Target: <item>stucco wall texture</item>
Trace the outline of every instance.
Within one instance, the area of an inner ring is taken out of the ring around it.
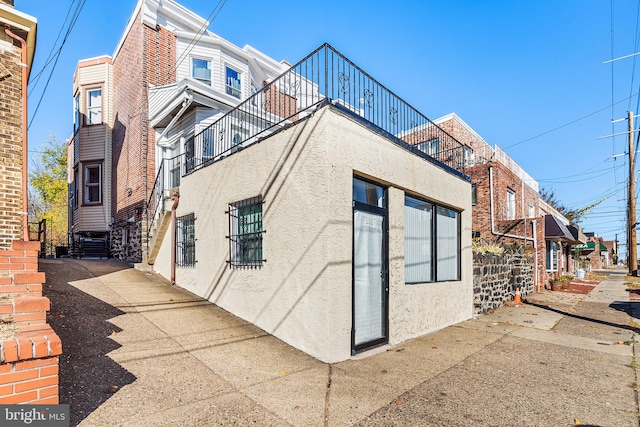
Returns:
[[[388,187],[389,249],[389,344],[395,344],[470,318],[473,308],[471,234],[471,187],[470,183],[408,152],[368,129],[332,107],[325,107],[316,112],[312,117],[182,179],[177,216],[195,213],[196,265],[191,268],[177,268],[176,283],[261,328],[322,361],[331,363],[351,357],[353,211],[352,204],[352,181],[354,176],[368,178]],[[461,281],[404,285],[404,196],[405,192],[428,199],[461,211]],[[226,211],[229,204],[259,195],[263,197],[264,244],[263,255],[267,261],[258,269],[229,269],[229,223]],[[165,277],[170,277],[170,231],[165,237],[154,268]]]

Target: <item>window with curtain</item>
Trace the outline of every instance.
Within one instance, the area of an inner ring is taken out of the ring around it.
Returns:
[[[211,87],[211,61],[206,59],[196,58],[191,58],[192,76],[193,78],[206,84]]]
[[[457,211],[447,208],[409,196],[405,196],[405,283],[411,284],[440,281],[460,280],[460,215]]]
[[[229,67],[226,67],[226,93],[233,96],[237,98],[241,98],[241,73]]]
[[[515,193],[512,189],[507,189],[507,201],[506,199],[507,207],[507,220],[511,220],[515,219],[516,211],[516,206]]]
[[[80,103],[80,96],[81,95],[77,94],[74,96],[73,103],[73,127],[74,135],[79,129],[81,124]]]
[[[558,243],[551,241],[547,241],[546,248],[546,271],[558,271]]]
[[[433,208],[432,204],[407,196],[405,198],[405,283],[416,283],[429,282],[433,281],[432,243],[433,223]]]
[[[459,213],[454,210],[438,206],[436,209],[436,251],[437,255],[436,278],[437,281],[460,280],[460,262]]]

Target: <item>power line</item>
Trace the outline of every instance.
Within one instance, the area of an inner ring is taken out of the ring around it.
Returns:
[[[36,87],[41,76],[44,71],[53,59],[52,57],[54,53],[55,48],[69,17],[72,8],[76,0],[72,0],[67,11],[67,13],[56,38],[41,70],[32,77],[29,83],[30,93]],[[58,48],[59,53],[62,47]]]
[[[640,94],[637,92],[630,96],[617,101],[611,105],[609,105],[584,116],[580,117],[569,122],[534,136],[513,144],[507,146],[501,147],[505,149],[513,147],[524,143],[548,134],[563,128],[590,117],[601,112],[606,110],[613,106],[625,101]]]
[[[81,2],[77,5],[66,33],[56,55],[56,58],[54,62],[45,85],[35,109],[33,114],[28,124],[27,129],[29,129],[32,123],[36,116],[38,111],[54,72],[61,53],[62,49],[66,42],[72,30],[75,25],[80,14],[87,0],[81,0]]]

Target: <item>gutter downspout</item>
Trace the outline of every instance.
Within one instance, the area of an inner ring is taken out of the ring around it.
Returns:
[[[28,174],[27,170],[28,160],[28,149],[27,128],[28,124],[27,117],[27,88],[28,82],[27,69],[28,53],[26,47],[26,41],[11,31],[9,27],[5,27],[5,33],[10,37],[21,43],[21,62],[22,72],[21,74],[22,80],[22,160],[23,202],[23,241],[29,241],[28,216]]]
[[[538,281],[537,275],[538,259],[537,254],[536,231],[536,222],[538,221],[533,220],[533,237],[520,236],[511,234],[497,232],[495,228],[494,211],[494,197],[493,174],[493,166],[489,166],[490,195],[490,211],[491,229],[491,233],[497,236],[508,237],[517,239],[521,239],[525,241],[529,241],[533,242],[534,249],[535,255],[535,269],[536,273],[534,277],[534,290]],[[525,233],[526,231],[526,219],[525,221]]]
[[[493,166],[489,166],[490,191],[490,208],[491,230],[492,234],[499,236],[508,237],[530,241],[535,241],[535,239],[530,237],[514,235],[513,234],[501,233],[495,230],[494,212],[493,179]]]
[[[176,265],[176,210],[179,204],[179,200],[180,196],[179,190],[176,190],[172,196],[172,198],[174,201],[171,210],[171,225],[170,229],[171,235],[171,280],[172,285],[175,285]]]

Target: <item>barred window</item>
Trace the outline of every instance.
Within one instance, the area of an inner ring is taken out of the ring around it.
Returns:
[[[260,267],[266,260],[263,259],[263,223],[262,198],[259,196],[235,203],[230,205],[228,210],[229,222],[230,260],[229,262],[232,267]]]
[[[193,213],[176,218],[176,261],[178,267],[194,267],[196,262],[195,251],[195,217]]]

